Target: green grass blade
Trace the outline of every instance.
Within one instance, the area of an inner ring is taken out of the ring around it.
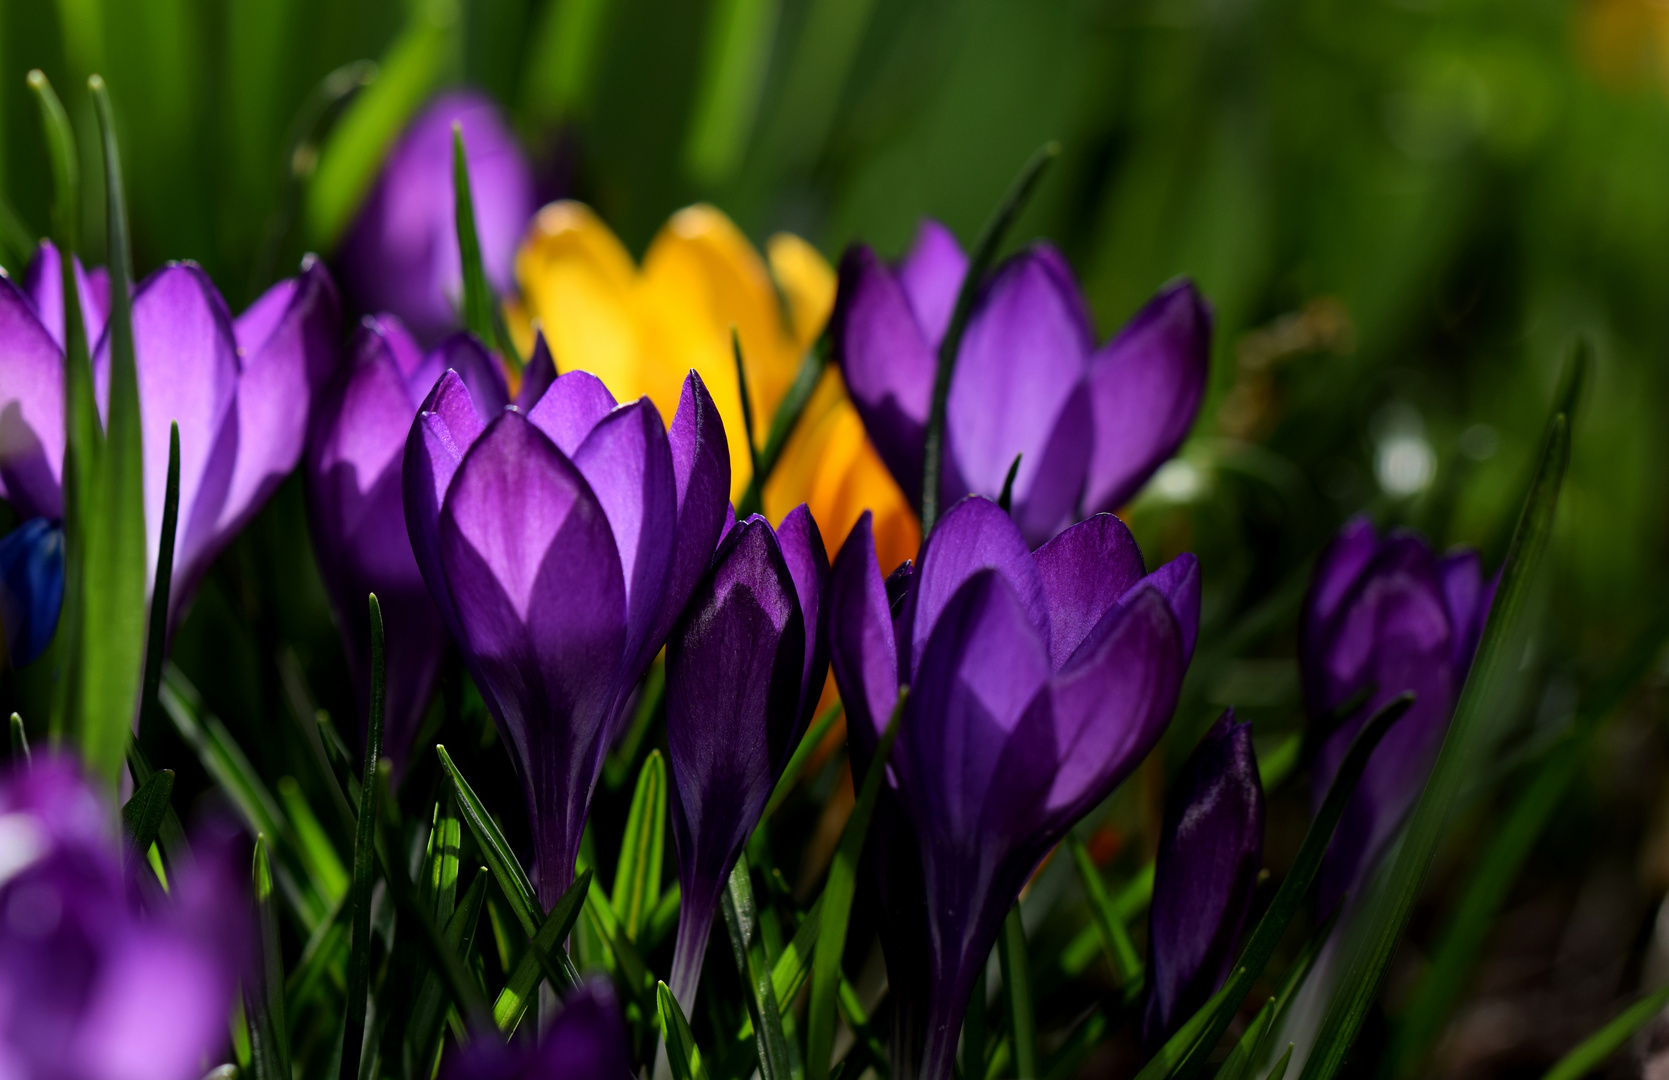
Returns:
[[[558,993],[566,993],[579,985],[579,978],[563,950],[563,945],[579,916],[591,887],[594,872],[587,867],[558,900],[537,933],[529,941],[529,945],[493,1005],[493,1020],[498,1030],[507,1035],[513,1032],[531,1001],[542,976],[549,979]]]
[[[144,731],[157,722],[160,705],[157,699],[162,677],[171,589],[171,578],[177,528],[180,481],[180,446],[178,422],[171,420],[169,455],[158,557],[154,570],[140,705],[141,718],[140,730]]]
[[[291,1080],[289,1036],[285,1010],[285,979],[276,910],[273,898],[273,882],[265,838],[257,836],[253,858],[253,888],[258,929],[258,960],[244,984],[245,1006],[249,1029],[256,1080]]]
[[[1522,624],[1530,590],[1551,530],[1570,449],[1568,414],[1558,412],[1548,425],[1535,475],[1525,499],[1493,603],[1474,660],[1432,772],[1406,826],[1402,843],[1385,885],[1366,912],[1362,942],[1348,957],[1302,1076],[1304,1080],[1330,1080],[1342,1066],[1378,990],[1385,970],[1411,913],[1431,861],[1443,839],[1462,789],[1495,742],[1500,698],[1516,674],[1522,657]]]
[[[1265,1080],[1283,1080],[1290,1064],[1294,1048],[1293,1044],[1289,1044],[1287,1048],[1281,1057],[1272,1068]]]
[[[790,1080],[792,1072],[788,1048],[757,913],[745,854],[735,863],[721,900],[738,972],[746,986],[747,1007],[756,1032],[755,1044],[762,1080]]]
[[[1036,1022],[1032,1004],[1031,981],[1024,929],[1017,903],[1005,918],[998,944],[1000,966],[1010,1008],[1011,1030],[1013,1036],[1015,1060],[1018,1080],[1035,1080],[1039,1077]]]
[[[1543,1080],[1579,1080],[1597,1068],[1641,1028],[1659,1014],[1669,1003],[1669,984],[1642,997],[1564,1056],[1544,1075]]]
[[[972,311],[979,287],[1013,221],[1025,206],[1047,166],[1060,153],[1059,143],[1050,142],[1041,148],[1028,160],[976,240],[947,328],[937,353],[935,380],[925,436],[921,501],[922,534],[924,539],[930,535],[939,514],[939,485],[942,468],[947,401],[961,339]]]
[[[1270,998],[1255,1016],[1216,1074],[1216,1080],[1246,1080],[1249,1073],[1255,1066],[1255,1052],[1272,1027],[1276,1011],[1276,998]]]
[[[720,0],[709,9],[701,69],[684,150],[684,165],[690,177],[700,185],[715,185],[730,179],[742,164],[751,136],[765,85],[782,0]]]
[[[454,121],[452,128],[452,161],[455,229],[461,260],[463,284],[463,325],[484,345],[490,346],[495,342],[494,297],[485,275],[478,236],[468,164],[461,123]]]
[[[9,724],[10,732],[11,755],[14,760],[20,759],[27,765],[32,764],[32,756],[25,728],[21,716],[14,711],[10,716]]]
[[[842,703],[837,700],[815,720],[802,737],[778,779],[761,817],[762,822],[769,820],[786,800],[823,740],[843,711]]]
[[[458,800],[459,809],[506,900],[529,938],[536,935],[542,921],[538,902],[531,883],[512,853],[509,845],[481,801],[465,780],[443,745],[437,745],[436,750],[443,767],[451,778]]]
[[[386,672],[384,630],[378,601],[373,593],[368,597],[371,637],[371,676],[369,726],[358,810],[350,896],[351,924],[343,1041],[340,1062],[340,1080],[357,1080],[360,1069],[370,972],[371,893],[376,871],[377,768],[380,757],[385,708],[385,684]]]
[[[745,517],[761,510],[763,489],[779,461],[786,445],[811,399],[828,361],[831,340],[826,326],[822,334],[802,359],[794,379],[772,418],[772,423],[763,447],[758,455],[759,461],[738,508],[738,517]]]
[[[549,125],[585,111],[605,52],[599,45],[608,23],[612,0],[559,0],[546,5],[532,40],[532,46],[524,60],[523,96],[527,115],[541,125]]]
[[[676,1080],[708,1080],[708,1074],[685,1016],[665,983],[660,981],[656,986],[659,1025],[667,1050],[672,1073]]]
[[[733,323],[731,330],[732,353],[743,417],[744,434],[749,456],[750,478],[761,471],[761,459],[756,437],[752,398],[738,330]]]
[[[1156,1080],[1175,1075],[1195,1046],[1200,1043],[1218,1015],[1225,1012],[1232,1015],[1235,1010],[1228,1002],[1246,970],[1243,966],[1233,972],[1230,978],[1160,1049],[1155,1055],[1137,1074],[1135,1080]]]
[[[637,941],[659,899],[666,834],[668,792],[666,763],[659,750],[650,753],[641,770],[628,815],[611,901],[626,939]]]
[[[335,906],[347,895],[350,879],[336,847],[328,837],[294,778],[285,776],[278,781],[278,793],[285,813],[293,827],[298,844],[297,852],[309,879],[328,903]]]
[[[442,1023],[443,985],[441,978],[432,970],[426,976],[413,1008],[408,1030],[407,1042],[418,1050],[412,1057],[415,1064],[432,1063],[440,1050],[445,1029]],[[482,866],[445,924],[444,937],[449,946],[468,966],[491,872]]]
[[[819,932],[814,955],[810,1004],[806,1019],[806,1080],[827,1080],[830,1071],[841,959],[844,950],[855,889],[858,865],[885,772],[885,768],[902,720],[908,690],[901,690],[888,726],[861,783],[855,804],[840,838],[824,889]]]
[[[1144,964],[1127,931],[1124,918],[1117,909],[1086,846],[1076,834],[1068,833],[1066,844],[1086,894],[1095,924],[1120,986],[1130,986],[1141,982]]]
[[[159,770],[139,785],[122,809],[123,833],[134,853],[142,858],[156,840],[163,821],[169,809],[175,778],[173,770]]]

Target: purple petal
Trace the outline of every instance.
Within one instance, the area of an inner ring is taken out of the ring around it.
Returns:
[[[510,403],[507,383],[499,363],[476,338],[465,332],[456,332],[441,339],[435,346],[433,352],[441,357],[441,367],[456,371],[468,389],[483,424],[490,422]]]
[[[1031,624],[1043,640],[1048,642],[1049,622],[1042,578],[1022,535],[1007,514],[991,501],[973,496],[958,503],[944,514],[924,548],[913,592],[915,608],[911,637],[913,664],[919,670],[923,649],[946,605],[967,580],[982,569],[992,568],[1004,575],[1028,613]]]
[[[819,529],[808,508],[803,503],[787,514],[775,533],[794,584],[798,602],[807,629],[802,677],[801,724],[807,722],[823,688],[828,661],[828,644],[821,623],[821,597],[830,572],[829,562]]]
[[[867,756],[874,748],[891,716],[900,685],[898,659],[890,607],[876,558],[870,512],[865,510],[849,533],[831,568],[825,600],[831,665],[847,717],[847,728],[856,746]]]
[[[1207,382],[1213,313],[1191,283],[1185,280],[1160,291],[1091,361],[1089,380],[1093,395],[1096,431],[1084,504],[1088,511],[1114,510],[1134,495],[1157,467],[1174,454],[1194,422]]]
[[[731,509],[729,499],[731,477],[728,444],[719,412],[699,376],[691,369],[684,381],[679,405],[668,431],[678,495],[677,539],[660,615],[647,640],[652,642],[664,640],[711,561]]]
[[[366,321],[375,323],[389,343],[402,374],[415,401],[420,402],[445,370],[438,353],[427,353],[398,317],[390,313],[382,313],[374,317],[367,316]]]
[[[504,1045],[494,1040],[476,1040],[447,1058],[441,1075],[447,1080],[618,1080],[631,1075],[630,1048],[613,992],[604,980],[591,980],[570,995],[536,1045]]]
[[[947,447],[968,490],[995,499],[1017,454],[1022,456],[1014,490],[1017,504],[1022,504],[1036,477],[1045,476],[1045,448],[1063,419],[1063,413],[1083,379],[1088,358],[1094,347],[1093,330],[1069,266],[1053,247],[1039,245],[1006,262],[982,290],[962,340],[947,404]],[[1067,421],[1071,445],[1055,448],[1049,467],[1058,470],[1071,462],[1059,484],[1069,487],[1074,508],[1085,466],[1070,458],[1087,459],[1088,416]]]
[[[0,278],[0,494],[22,517],[62,518],[62,466],[65,444],[64,417],[64,355],[37,316],[33,303],[10,279]]]
[[[1093,437],[1094,425],[1087,388],[1080,383],[1068,399],[1030,470],[1022,459],[1012,495],[1013,516],[1032,546],[1041,545],[1075,519],[1088,468],[1088,459],[1083,451]],[[1024,488],[1019,478],[1026,477]]]
[[[951,231],[936,220],[924,218],[919,225],[912,247],[897,268],[897,279],[905,294],[925,341],[936,350],[948,327],[967,268],[967,258]]]
[[[1052,663],[1057,671],[1064,666],[1102,617],[1122,600],[1127,592],[1144,576],[1143,558],[1132,535],[1121,520],[1110,514],[1100,514],[1067,529],[1037,550],[1035,556],[1048,606]]]
[[[466,452],[483,431],[483,425],[466,387],[456,373],[448,371],[441,377],[419,409],[409,429],[402,461],[402,502],[411,548],[436,607],[455,637],[459,634],[458,618],[446,578],[441,569],[439,538],[441,509],[453,477]]]
[[[548,908],[569,883],[591,794],[606,751],[626,633],[626,596],[620,561],[606,514],[580,472],[521,414],[508,410],[490,424],[466,454],[447,493],[440,517],[440,563],[457,611],[459,643],[477,680],[491,687],[501,724],[525,787],[539,870],[540,901]]]
[[[1475,551],[1461,550],[1446,555],[1440,560],[1438,570],[1453,632],[1451,662],[1458,678],[1464,679],[1463,673],[1469,669],[1493,595],[1495,581],[1483,582],[1480,557]]]
[[[836,308],[830,322],[834,348],[849,393],[873,445],[913,505],[919,503],[924,439],[936,369],[936,357],[899,282],[866,245],[849,248],[841,263]]]
[[[1302,687],[1307,711],[1313,716],[1327,712],[1330,706],[1323,702],[1328,692],[1322,682],[1328,638],[1327,631],[1333,617],[1378,549],[1378,537],[1372,522],[1366,515],[1357,515],[1344,525],[1318,560],[1301,610],[1299,639]]]
[[[522,372],[522,380],[514,403],[524,412],[529,412],[544,396],[557,377],[553,358],[542,331],[536,331],[534,347],[531,356]]]
[[[25,272],[22,287],[33,303],[37,315],[61,352],[64,348],[63,303],[61,268],[57,250],[51,242],[43,240]],[[95,345],[103,334],[109,311],[109,280],[107,271],[101,267],[87,273],[77,257],[75,267],[82,321],[89,349]]]
[[[1144,578],[1139,586],[1157,589],[1167,602],[1182,638],[1184,666],[1191,661],[1198,634],[1201,596],[1201,577],[1197,558],[1191,553],[1185,552]]]
[[[616,407],[616,401],[601,380],[589,372],[576,370],[558,377],[528,412],[529,419],[544,432],[564,454],[573,455],[594,427]]]

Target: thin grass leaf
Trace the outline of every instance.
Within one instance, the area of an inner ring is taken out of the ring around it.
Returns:
[[[443,767],[452,780],[463,820],[469,827],[483,857],[523,930],[530,938],[537,934],[542,921],[539,915],[539,905],[532,885],[512,853],[508,843],[480,800],[464,778],[443,745],[437,744],[436,750]]]
[[[1016,454],[1008,470],[998,498],[998,506],[1006,513],[1010,511],[1013,493],[1013,487],[1022,458],[1023,454]]]
[[[1271,997],[1255,1016],[1216,1074],[1216,1080],[1246,1080],[1256,1061],[1255,1052],[1271,1029],[1276,1015],[1276,999]]]
[[[177,531],[180,484],[180,444],[178,422],[171,419],[169,452],[158,557],[154,570],[140,703],[140,731],[146,731],[159,720],[160,704],[157,699],[162,678],[171,590],[171,579]]]
[[[810,1005],[806,1019],[807,1036],[806,1065],[807,1080],[827,1080],[831,1063],[837,990],[859,863],[889,756],[899,730],[908,691],[901,689],[888,725],[862,781],[852,811],[839,841],[824,888],[819,933],[814,955]]]
[[[347,895],[350,879],[347,869],[342,862],[337,849],[326,834],[294,778],[285,776],[278,781],[278,795],[285,813],[293,827],[302,864],[310,880],[327,902],[334,906]]]
[[[1193,1048],[1200,1043],[1218,1014],[1225,1012],[1232,1016],[1235,1009],[1227,1003],[1246,969],[1238,966],[1228,980],[1160,1049],[1136,1076],[1135,1080],[1157,1080],[1175,1075]]]
[[[1340,1070],[1379,988],[1386,967],[1410,915],[1429,866],[1446,833],[1461,789],[1494,744],[1501,696],[1513,678],[1523,657],[1521,623],[1552,525],[1570,448],[1568,416],[1558,411],[1548,425],[1535,477],[1525,498],[1497,591],[1473,662],[1435,764],[1404,831],[1401,847],[1383,888],[1366,911],[1362,943],[1348,955],[1303,1074],[1303,1080],[1328,1080]]]
[[[1119,985],[1128,986],[1141,982],[1143,974],[1143,963],[1125,926],[1125,920],[1117,910],[1086,846],[1076,834],[1068,833],[1066,845],[1086,894],[1095,924]]]
[[[344,1028],[339,1076],[341,1080],[356,1080],[359,1073],[369,986],[372,887],[376,871],[376,773],[380,756],[384,724],[386,666],[384,632],[379,602],[373,593],[368,598],[371,638],[371,674],[369,724],[360,801],[357,811],[350,900],[351,922]]]
[[[542,977],[548,978],[559,993],[566,993],[579,986],[579,978],[563,950],[563,945],[579,916],[593,881],[593,871],[587,867],[575,880],[555,904],[537,933],[529,940],[527,948],[493,1005],[492,1011],[494,1024],[505,1035],[512,1034],[532,1000]]]
[[[1289,1043],[1288,1047],[1272,1068],[1265,1080],[1283,1080],[1290,1064],[1294,1049],[1294,1044]]]
[[[767,822],[786,800],[830,729],[843,711],[842,703],[837,699],[815,720],[802,737],[779,777],[760,820]]]
[[[1044,1080],[1068,1080],[1077,1075],[1105,1037],[1111,1024],[1105,1012],[1098,1010],[1091,1013],[1067,1038],[1055,1052],[1044,1074]]]
[[[122,809],[122,825],[124,835],[133,853],[142,857],[156,840],[163,821],[168,813],[175,777],[173,770],[162,770],[152,774],[148,779],[139,785]]]
[[[631,720],[616,749],[609,756],[604,767],[604,785],[610,791],[618,790],[630,777],[637,756],[655,716],[664,701],[665,685],[665,665],[663,657],[657,656],[643,680]]]
[[[14,760],[21,759],[26,766],[32,765],[32,756],[25,728],[21,716],[14,711],[10,716],[9,724],[10,732],[11,755]]]
[[[757,443],[752,400],[739,334],[736,326],[732,324],[730,333],[735,371],[743,419],[744,434],[749,456],[750,477],[760,471],[762,463]]]
[[[652,949],[665,939],[675,926],[681,902],[681,889],[678,881],[672,881],[660,897],[655,908],[650,914],[643,936],[642,945],[647,949]]]
[[[946,331],[937,353],[935,380],[925,435],[921,497],[922,535],[924,539],[930,535],[939,515],[939,488],[944,450],[944,434],[948,396],[961,339],[972,311],[979,287],[1013,221],[1029,200],[1045,169],[1060,152],[1059,143],[1051,142],[1037,150],[1023,167],[1003,199],[983,228],[973,248]]]
[[[640,773],[628,814],[611,900],[622,932],[628,940],[637,941],[659,898],[666,833],[668,797],[666,761],[657,749],[649,754]]]
[[[665,982],[658,982],[656,987],[659,1027],[668,1052],[669,1063],[675,1080],[708,1080],[708,1074],[686,1018]]]
[[[443,985],[439,976],[432,971],[427,973],[415,1003],[408,1026],[408,1045],[418,1048],[412,1063],[414,1067],[428,1068],[440,1050],[444,1034],[442,1022]],[[469,963],[491,872],[482,866],[462,896],[445,924],[444,937],[447,944],[465,964]]]
[[[1009,1006],[1016,1067],[1018,1080],[1035,1080],[1039,1076],[1036,1022],[1032,1004],[1031,981],[1024,929],[1017,904],[1007,914],[998,943],[999,961]]]
[[[1669,984],[1643,996],[1565,1055],[1544,1075],[1543,1080],[1579,1080],[1600,1066],[1641,1028],[1659,1014],[1669,1003]]]
[[[744,518],[761,510],[763,490],[780,459],[788,441],[798,424],[821,378],[829,357],[831,340],[826,325],[819,338],[803,356],[793,382],[773,415],[770,429],[758,457],[758,464],[738,506],[738,516]]]
[[[698,185],[713,186],[730,179],[742,165],[764,91],[783,0],[721,0],[708,10],[702,62],[696,83],[683,155],[684,170]]]
[[[300,1015],[304,1004],[311,1002],[326,980],[344,989],[349,929],[346,919],[350,911],[345,901],[337,905],[313,932],[303,949],[301,956],[286,978],[285,989],[287,1014]]]
[[[484,345],[491,345],[495,340],[494,312],[495,300],[485,275],[478,235],[467,159],[460,122],[454,121],[452,125],[452,169],[454,193],[454,220],[461,261],[463,282],[462,319],[465,328]]]
[[[792,1072],[788,1048],[763,939],[758,922],[747,861],[744,854],[733,868],[721,899],[724,916],[738,972],[744,982],[747,1006],[755,1031],[755,1044],[762,1080],[790,1080]]]
[[[285,1007],[285,981],[276,910],[273,898],[273,883],[265,837],[257,836],[254,848],[252,877],[258,937],[258,960],[244,984],[244,1001],[251,1045],[251,1054],[256,1080],[291,1080],[291,1057]]]

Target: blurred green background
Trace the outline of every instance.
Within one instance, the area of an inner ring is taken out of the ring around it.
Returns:
[[[84,77],[103,72],[115,101],[141,275],[168,258],[201,261],[237,309],[309,248],[326,254],[399,127],[435,89],[465,81],[486,88],[510,114],[540,172],[541,195],[584,198],[640,253],[670,212],[696,199],[716,202],[757,241],[785,227],[809,238],[833,261],[853,238],[898,253],[923,214],[940,217],[968,241],[1030,151],[1057,138],[1064,152],[1013,235],[1053,239],[1077,269],[1103,337],[1169,277],[1191,274],[1217,308],[1212,388],[1190,443],[1131,510],[1150,562],[1192,548],[1206,566],[1206,628],[1172,748],[1233,702],[1270,738],[1299,725],[1292,627],[1308,563],[1344,517],[1361,510],[1500,557],[1561,368],[1579,339],[1594,348],[1543,608],[1509,754],[1432,880],[1439,897],[1531,762],[1665,603],[1668,490],[1663,477],[1669,373],[1669,6],[1645,0],[455,0],[3,0],[0,12],[0,258],[13,273],[47,226],[50,179],[26,71],[42,67],[67,100],[87,161],[96,160]],[[1660,676],[1655,673],[1600,738],[1581,787],[1561,804],[1488,949],[1438,1061],[1459,1075],[1504,1074],[1559,1054],[1645,979],[1669,971],[1653,914],[1669,879],[1669,823]],[[305,682],[338,716],[354,713],[308,544],[295,480],[221,562],[181,634],[174,656],[256,757],[286,753],[274,730]],[[1419,922],[1388,1001],[1416,981],[1433,926]],[[83,256],[102,262],[102,215],[88,211]]]

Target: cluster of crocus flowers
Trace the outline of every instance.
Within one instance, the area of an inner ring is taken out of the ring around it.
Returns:
[[[313,394],[328,380],[335,362],[340,316],[335,288],[322,266],[310,256],[298,276],[275,284],[235,319],[207,275],[193,263],[168,263],[136,287],[132,305],[143,449],[143,475],[148,567],[154,571],[161,529],[172,422],[180,428],[179,506],[170,618],[177,619],[212,560],[270,496],[301,456]],[[0,493],[25,519],[60,520],[63,514],[64,400],[63,314],[56,251],[44,243],[21,287],[0,279]],[[93,379],[100,412],[107,404],[110,363],[104,278],[78,270],[83,317],[93,351]]]
[[[873,868],[886,912],[881,929],[894,1008],[894,1076],[950,1077],[962,1018],[975,975],[985,965],[1004,917],[1048,849],[1145,757],[1171,717],[1198,630],[1199,574],[1196,559],[1186,554],[1148,574],[1129,530],[1111,514],[1092,517],[1031,552],[1019,527],[995,503],[973,496],[949,509],[925,545],[921,560],[882,581],[867,520],[861,520],[834,562],[826,600],[832,667],[847,711],[849,734],[860,759],[872,755],[903,684],[910,688],[877,819]]]
[[[198,833],[190,863],[175,866],[167,896],[135,859],[123,855],[113,811],[68,759],[39,759],[31,766],[16,764],[0,780],[0,981],[0,1074],[8,1077],[139,1078],[146,1080],[196,1080],[204,1071],[204,1060],[228,1041],[226,1018],[251,945],[243,879],[235,845],[225,833]]]
[[[817,703],[829,663],[819,610],[829,564],[816,523],[804,505],[791,512],[775,530],[757,514],[731,527],[667,646],[667,734],[676,796],[671,807],[681,886],[678,937],[669,987],[687,1013],[692,1008],[709,933],[727,879],[764,810],[775,783]]]
[[[1418,794],[1441,745],[1493,599],[1495,583],[1483,577],[1478,554],[1463,550],[1439,556],[1419,534],[1400,530],[1380,538],[1366,517],[1347,522],[1319,561],[1302,614],[1300,658],[1304,700],[1313,722],[1325,722],[1369,687],[1374,692],[1332,732],[1316,753],[1313,796],[1318,806],[1357,733],[1375,711],[1400,694],[1413,691],[1416,701],[1378,745],[1342,818],[1318,876],[1318,910],[1329,913],[1347,893],[1356,893]]]
[[[705,204],[682,209],[660,230],[639,267],[605,224],[587,206],[559,201],[540,210],[516,259],[522,318],[543,329],[559,371],[590,370],[621,400],[646,395],[670,418],[686,371],[695,369],[712,392],[729,437],[732,500],[740,500],[751,479],[749,442],[763,446],[777,408],[824,327],[835,298],[836,276],[816,250],[795,235],[778,234],[769,241],[765,260],[724,214]],[[913,555],[921,539],[913,511],[870,444],[836,371],[827,369],[761,494],[765,513],[774,520],[804,501],[832,541],[838,543],[865,509],[873,514],[877,544],[889,567]],[[733,327],[742,348],[754,427],[748,430],[732,347]]]
[[[448,370],[427,397],[411,427],[403,462],[403,505],[410,543],[425,582],[508,745],[524,790],[536,857],[539,899],[548,908],[570,884],[593,789],[631,693],[705,574],[727,518],[730,480],[723,425],[698,375],[689,374],[670,429],[647,398],[619,405],[601,382],[583,371],[560,376],[524,409],[505,409],[487,421],[462,378]]]
[[[959,347],[946,407],[945,452],[938,503],[944,507],[970,492],[997,499],[1018,457],[1012,492],[1012,512],[1034,548],[1075,520],[1121,507],[1177,448],[1191,426],[1206,385],[1212,313],[1187,281],[1164,288],[1113,338],[1097,349],[1092,324],[1071,270],[1055,248],[1040,242],[1004,263],[982,284]],[[938,357],[969,262],[954,238],[941,224],[925,221],[904,260],[890,268],[866,245],[853,246],[842,259],[839,305],[832,322],[836,351],[853,401],[880,455],[914,505],[921,502],[924,448]]]

